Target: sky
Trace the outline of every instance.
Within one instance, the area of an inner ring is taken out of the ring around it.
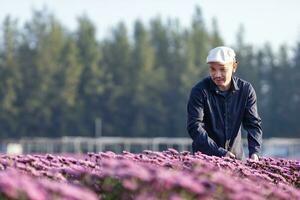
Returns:
[[[208,29],[212,28],[211,27],[213,17],[217,19],[219,29],[220,33],[226,44],[230,46],[235,44],[236,36],[241,24],[243,24],[245,31],[245,42],[253,45],[257,47],[262,47],[268,41],[273,48],[278,48],[281,44],[286,44],[290,47],[294,47],[296,42],[300,42],[300,0],[253,0],[249,1],[241,0],[155,0],[55,0],[0,0],[0,23],[8,15],[18,20],[19,26],[32,18],[32,10],[40,10],[45,7],[58,18],[63,25],[71,30],[75,30],[77,25],[76,19],[84,14],[88,16],[95,25],[97,29],[97,35],[100,39],[109,35],[110,31],[120,21],[124,22],[127,26],[130,32],[133,27],[134,20],[141,19],[145,24],[155,17],[160,16],[162,20],[172,19],[177,18],[183,27],[189,27],[196,6],[201,7],[203,17]]]

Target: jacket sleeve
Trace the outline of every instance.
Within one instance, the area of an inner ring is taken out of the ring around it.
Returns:
[[[223,156],[227,153],[227,152],[228,151],[221,147],[218,147],[214,140],[211,139],[208,135],[208,134],[204,128],[204,117],[205,113],[204,112],[203,95],[198,91],[194,88],[193,88],[190,95],[188,102],[187,109],[188,118],[187,119],[187,130],[189,134],[193,141],[193,150],[194,152],[199,151],[208,155]]]
[[[249,153],[249,157],[253,154],[261,154],[262,136],[261,119],[258,114],[257,107],[257,101],[256,94],[254,89],[250,84],[248,96],[245,112],[243,119],[243,126],[244,128],[247,132],[248,145]]]

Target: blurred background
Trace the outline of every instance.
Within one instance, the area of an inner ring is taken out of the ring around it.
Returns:
[[[219,1],[215,0],[169,0],[159,1],[143,0],[111,1],[101,0],[33,0],[23,1],[12,0],[1,2],[0,15],[0,125],[1,151],[29,153],[34,152],[81,152],[107,150],[120,151],[124,150],[137,151],[147,149],[160,150],[169,147],[185,150],[190,149],[191,141],[186,130],[186,106],[190,90],[199,80],[208,75],[208,67],[205,60],[208,52],[213,46],[226,45],[235,49],[239,63],[238,76],[252,83],[257,93],[259,113],[263,121],[264,143],[264,155],[300,158],[300,128],[299,124],[300,102],[300,13],[297,9],[300,5],[298,0],[260,1],[243,2],[236,0]]]

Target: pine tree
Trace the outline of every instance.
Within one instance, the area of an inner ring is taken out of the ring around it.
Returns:
[[[3,23],[3,42],[0,54],[1,61],[0,64],[0,78],[1,82],[0,87],[0,128],[2,137],[18,137],[17,129],[18,130],[14,123],[17,119],[19,109],[17,105],[18,98],[18,94],[17,94],[21,87],[21,76],[19,68],[18,57],[17,53],[18,43],[18,38],[17,21],[10,18],[11,17],[6,17]]]
[[[103,95],[105,90],[105,86],[103,82],[104,71],[100,64],[101,58],[101,53],[99,45],[96,38],[96,31],[95,27],[91,21],[85,16],[78,18],[79,27],[76,33],[77,47],[79,50],[79,62],[82,67],[78,89],[78,95],[77,112],[79,115],[79,119],[78,119],[81,123],[77,130],[77,134],[88,136],[94,136],[94,131],[95,121],[101,114],[101,107],[104,103],[103,101],[99,101],[99,98]]]

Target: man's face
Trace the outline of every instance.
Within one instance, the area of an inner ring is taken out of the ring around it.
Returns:
[[[223,64],[216,62],[211,62],[210,64],[209,62],[210,68],[210,75],[213,81],[218,87],[221,91],[227,90],[230,88],[231,80],[233,72],[235,72],[237,66],[236,64],[231,62],[232,63]]]

